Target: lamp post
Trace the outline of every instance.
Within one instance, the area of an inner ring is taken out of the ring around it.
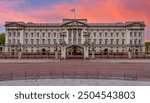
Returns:
[[[58,43],[56,43],[55,46],[55,59],[58,59]]]
[[[89,35],[88,34],[84,34],[86,35],[83,35],[85,39],[83,46],[84,46],[84,59],[88,59],[89,57],[89,43],[87,39]]]
[[[64,33],[61,35],[62,37],[61,50],[61,59],[66,59],[66,43],[64,39],[66,35]]]
[[[131,54],[131,50],[132,51],[130,46],[129,45],[128,54],[128,58],[131,59],[132,58]]]
[[[92,46],[92,59],[95,59],[95,43],[93,41]]]
[[[22,55],[22,53],[21,46],[22,48],[21,42],[18,46],[19,46],[18,52],[18,59],[21,59]],[[17,48],[18,48],[18,47],[17,47]]]

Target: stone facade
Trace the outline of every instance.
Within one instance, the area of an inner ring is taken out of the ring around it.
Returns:
[[[145,52],[144,44],[145,32],[144,34],[145,23],[143,22],[129,22],[121,23],[123,22],[113,23],[89,23],[88,24],[87,19],[63,19],[63,23],[36,23],[28,22],[30,23],[18,22],[7,22],[5,23],[6,33],[5,52],[16,52],[19,50],[24,53],[39,53],[43,52],[50,53],[55,53],[56,50],[57,52],[61,54],[62,58],[66,58],[66,55],[70,55],[74,52],[73,48],[76,48],[76,52],[78,51],[82,53],[84,56],[84,58],[88,58],[88,54],[93,52],[94,50],[94,53],[102,53],[106,52],[110,53],[123,52],[128,52],[128,51],[130,47],[134,53],[136,51],[141,52]]]

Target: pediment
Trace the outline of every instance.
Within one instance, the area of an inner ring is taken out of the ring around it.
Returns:
[[[75,26],[87,26],[85,27],[89,26],[85,23],[77,21],[70,21],[72,22],[68,22],[61,25],[64,26],[70,26],[68,27]]]
[[[11,22],[6,22],[5,26],[8,27],[24,27],[23,23]]]
[[[144,22],[135,22],[130,24],[126,25],[128,26],[133,27],[144,27],[145,26]]]

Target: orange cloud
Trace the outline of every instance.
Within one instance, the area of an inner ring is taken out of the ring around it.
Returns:
[[[19,9],[14,9],[14,7],[18,6],[22,3],[26,2],[26,0],[17,0],[14,2],[7,2],[3,1],[3,2],[0,1],[1,8],[0,11],[0,24],[4,24],[6,20],[7,21],[13,20],[16,21],[21,21],[30,22],[28,21],[37,22],[61,22],[61,19],[66,18],[73,18],[73,13],[70,12],[70,9],[76,7],[77,11],[76,14],[77,18],[86,18],[90,21],[88,22],[110,22],[139,21],[145,21],[147,26],[146,29],[147,32],[145,33],[150,33],[150,28],[149,30],[150,24],[150,10],[149,12],[150,6],[150,1],[148,0],[138,0],[134,1],[128,0],[81,0],[77,0],[73,2],[61,2],[53,4],[48,4],[43,6],[33,7],[31,5],[27,5],[25,8],[18,10]],[[146,40],[150,40],[150,36],[148,34]]]

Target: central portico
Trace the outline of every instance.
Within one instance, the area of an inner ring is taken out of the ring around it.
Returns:
[[[66,59],[67,56],[72,56],[79,55],[84,58],[88,58],[84,56],[84,54],[86,50],[85,51],[85,46],[84,44],[86,39],[85,38],[87,35],[88,37],[87,30],[87,26],[88,28],[87,21],[86,19],[63,19],[63,22],[62,27],[64,31],[62,32],[61,36],[63,41],[61,42],[63,42],[63,46],[61,50],[61,52],[64,51],[62,52],[66,51],[67,52],[62,54],[65,54],[61,57],[64,59]],[[67,45],[64,45],[65,44]]]

